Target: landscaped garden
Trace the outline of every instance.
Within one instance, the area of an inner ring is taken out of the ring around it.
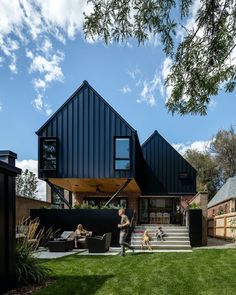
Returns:
[[[129,254],[125,257],[115,256],[92,256],[88,257],[75,255],[53,260],[43,260],[43,264],[52,270],[52,276],[55,280],[47,287],[37,292],[36,294],[77,294],[82,295],[101,294],[105,295],[120,294],[159,294],[171,295],[184,294],[230,295],[236,293],[236,269],[235,265],[236,261],[236,250],[230,249],[222,250],[195,250],[191,253],[177,253]]]

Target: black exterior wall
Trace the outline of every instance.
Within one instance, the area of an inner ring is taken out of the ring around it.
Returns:
[[[189,209],[188,213],[189,225],[189,230],[190,242],[192,247],[198,247],[202,246],[202,209]]]
[[[196,170],[163,138],[156,130],[153,134],[141,147],[137,133],[85,80],[78,89],[55,113],[36,133],[39,138],[39,178],[44,179],[56,178],[65,179],[116,179],[120,178],[125,179],[130,178],[135,179],[143,195],[194,195],[196,192]],[[56,139],[58,144],[57,169],[54,171],[40,170],[41,162],[40,140],[47,137]],[[115,148],[114,141],[116,137],[126,137],[130,138],[130,170],[115,170]],[[186,178],[180,178],[180,173],[188,175]]]
[[[0,294],[11,288],[15,286],[15,222],[15,179],[16,175],[20,173],[21,170],[1,161],[0,162]]]
[[[64,104],[36,133],[39,137],[56,137],[58,140],[58,168],[56,172],[46,172],[39,169],[39,177],[44,178],[134,178],[136,174],[136,145],[139,144],[135,131],[85,80],[82,85]],[[130,137],[131,170],[126,171],[116,171],[114,168],[114,136]],[[40,158],[40,145],[39,147],[39,160]]]
[[[103,235],[104,233],[111,232],[112,236],[111,246],[119,246],[119,230],[117,226],[120,222],[120,218],[118,215],[118,210],[112,209],[73,209],[69,210],[65,209],[31,209],[31,218],[36,218],[37,216],[40,220],[40,227],[50,228],[51,227],[55,230],[60,229],[60,233],[64,231],[75,231],[78,224],[82,224],[86,230],[93,231],[93,235]],[[133,210],[129,209],[126,209],[126,214],[131,220],[133,215]]]
[[[152,194],[157,195],[174,194],[172,195],[181,194],[196,194],[196,170],[173,148],[156,130],[142,146],[142,150],[145,163],[145,184],[144,193],[152,195]],[[188,174],[188,178],[184,179],[180,179],[179,174],[184,172]]]

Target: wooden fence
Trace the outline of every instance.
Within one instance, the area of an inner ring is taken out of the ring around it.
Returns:
[[[234,234],[236,234],[236,212],[232,212],[234,213],[229,213],[215,216],[212,218],[208,219],[208,236],[213,237],[227,239],[232,239],[234,238]]]

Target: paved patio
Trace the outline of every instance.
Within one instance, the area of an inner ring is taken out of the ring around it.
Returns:
[[[63,257],[77,254],[81,256],[113,256],[118,255],[120,251],[120,247],[110,247],[109,251],[104,253],[89,253],[88,250],[84,249],[75,249],[71,251],[67,252],[50,252],[46,249],[42,248],[33,254],[34,257],[41,259],[54,259]],[[227,241],[220,239],[212,238],[208,238],[208,244],[207,246],[199,247],[195,247],[192,249],[230,249],[228,248],[236,249],[236,243],[235,243],[231,241]],[[136,249],[134,253],[134,254],[145,253],[155,253],[176,252],[192,252],[192,250],[142,250]],[[126,253],[132,253],[132,251],[127,249]]]
[[[71,251],[67,252],[50,252],[46,249],[40,249],[36,252],[32,254],[35,258],[44,259],[55,259],[68,256],[78,254],[76,255],[85,256],[113,256],[118,255],[120,251],[120,247],[110,247],[109,251],[108,251],[104,253],[89,253],[88,250],[84,249],[75,249]],[[192,250],[140,250],[138,249],[134,251],[134,255],[135,254],[146,253],[156,253],[175,252],[192,252]],[[131,250],[127,250],[126,253],[133,253]]]
[[[85,249],[75,249],[71,251],[65,252],[50,252],[46,249],[40,249],[40,250],[32,254],[35,258],[44,259],[54,259],[63,257],[73,255],[77,253],[80,253],[86,251]]]
[[[200,247],[196,247],[192,249],[224,249],[235,248],[236,250],[236,243],[234,242],[221,239],[212,238],[208,237],[208,242],[207,246]]]

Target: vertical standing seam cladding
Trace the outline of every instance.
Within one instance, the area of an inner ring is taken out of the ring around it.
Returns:
[[[58,110],[36,133],[40,137],[58,137],[58,166],[56,172],[45,172],[39,169],[39,178],[135,178],[143,194],[194,194],[196,190],[196,170],[156,131],[141,147],[137,133],[85,80],[80,87]],[[116,171],[114,165],[114,138],[119,136],[130,137],[131,170],[127,171]],[[185,180],[179,180],[179,172],[188,172],[189,178]]]
[[[62,178],[131,178],[135,177],[136,168],[135,165],[135,154],[137,141],[136,136],[136,132],[86,81],[78,90],[43,126],[37,133],[41,137],[58,137],[58,167],[56,175],[54,174],[45,176],[43,171],[39,170],[39,174],[41,178],[53,177]],[[115,171],[114,166],[114,136],[121,136],[130,137],[131,170],[127,171]]]
[[[173,148],[156,130],[142,146],[142,149],[145,162],[145,194],[192,194],[196,193],[196,170]],[[189,177],[186,179],[179,179],[179,172],[187,172]]]

